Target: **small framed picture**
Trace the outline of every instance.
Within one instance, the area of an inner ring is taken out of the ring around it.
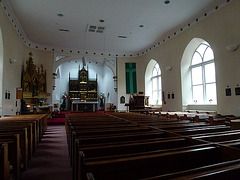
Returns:
[[[226,88],[225,92],[226,90],[226,96],[231,96],[231,88]]]
[[[123,104],[125,103],[125,98],[126,97],[122,96],[120,98],[120,103]]]
[[[235,90],[235,95],[240,95],[240,87],[236,87]]]

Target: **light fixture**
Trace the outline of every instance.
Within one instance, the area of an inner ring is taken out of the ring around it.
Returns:
[[[169,4],[170,2],[170,0],[165,0],[164,2],[165,4]]]
[[[117,91],[117,76],[115,76],[113,77],[114,83],[114,89],[116,93]]]
[[[167,66],[164,68],[168,71],[171,71],[172,70],[172,66]]]
[[[17,60],[15,59],[11,59],[10,57],[9,62],[11,64],[13,64],[17,62]]]
[[[83,66],[86,66],[86,57],[84,56],[83,55],[82,60]]]
[[[231,44],[227,46],[226,47],[227,50],[232,52],[237,50],[239,48],[239,44]]]

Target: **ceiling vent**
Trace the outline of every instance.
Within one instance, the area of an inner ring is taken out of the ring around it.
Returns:
[[[88,25],[87,28],[87,32],[94,32],[99,33],[103,33],[103,32],[105,28],[106,27],[92,25]]]

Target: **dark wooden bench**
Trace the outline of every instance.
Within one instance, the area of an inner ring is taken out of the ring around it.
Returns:
[[[172,173],[156,176],[142,179],[145,180],[153,180],[172,179],[220,179],[225,179],[238,180],[240,175],[240,158],[236,160],[228,161],[211,165],[201,167],[187,170],[174,173]],[[87,180],[94,180],[91,178],[94,178],[91,172],[87,176]]]
[[[23,167],[22,169],[25,170],[28,168],[29,164],[29,152],[28,143],[27,130],[25,127],[24,129],[18,130],[7,130],[1,131],[0,129],[0,141],[5,139],[9,137],[11,137],[17,134],[19,135],[20,146],[21,152],[20,150],[21,154],[21,160]]]
[[[10,167],[8,159],[8,144],[6,143],[0,143],[0,179],[3,180],[9,180],[10,178]]]
[[[207,126],[199,127],[195,127],[180,129],[174,129],[169,131],[171,132],[182,135],[186,136],[191,135],[197,134],[212,133],[214,132],[215,133],[219,132],[228,131],[230,130],[230,127],[228,126],[222,125],[219,125],[215,126]]]
[[[0,138],[0,143],[4,143],[8,144],[8,159],[10,164],[12,168],[10,170],[12,171],[10,171],[14,179],[20,179],[21,175],[21,155],[20,142],[20,138],[19,134],[14,134],[16,135],[1,135]]]
[[[113,179],[122,179],[126,180],[131,179],[139,179],[146,178],[169,173],[173,173],[201,167],[220,163],[237,159],[239,159],[240,157],[239,151],[222,147],[211,145],[207,145],[205,146],[179,149],[175,150],[174,149],[162,152],[157,152],[132,156],[123,157],[117,158],[110,157],[94,158],[90,159],[84,158],[84,153],[80,151],[79,154],[79,163],[78,175],[79,179],[86,179],[86,172],[92,172],[94,177],[99,180],[104,179],[104,180]]]

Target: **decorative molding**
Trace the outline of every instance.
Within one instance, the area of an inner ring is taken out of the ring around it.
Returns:
[[[228,4],[234,0],[222,0],[218,3],[210,7],[184,23],[177,27],[172,29],[166,34],[160,37],[156,42],[144,49],[138,51],[131,54],[123,54],[113,53],[107,52],[86,50],[80,49],[63,48],[52,46],[47,46],[30,41],[23,30],[18,20],[13,12],[9,3],[7,0],[0,0],[0,3],[5,12],[10,20],[13,26],[22,40],[25,45],[32,48],[51,52],[56,52],[85,55],[86,54],[98,57],[102,57],[106,56],[107,53],[109,58],[110,57],[136,57],[141,56],[149,52],[155,48],[163,44],[169,40],[170,40],[179,34],[183,32],[193,25],[199,22],[215,12]]]

